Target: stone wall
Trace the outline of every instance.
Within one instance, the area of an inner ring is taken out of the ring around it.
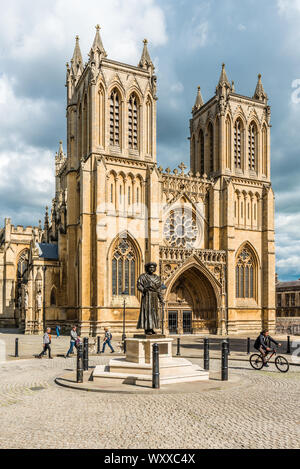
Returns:
[[[294,335],[300,335],[300,317],[287,317],[283,318],[277,318],[276,321],[276,333],[280,334],[284,334],[286,333]]]

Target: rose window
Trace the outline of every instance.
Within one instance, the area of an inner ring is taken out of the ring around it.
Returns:
[[[164,236],[167,242],[173,247],[186,247],[191,248],[195,245],[198,235],[198,227],[194,215],[189,211],[182,209],[177,209],[169,214],[164,227]]]

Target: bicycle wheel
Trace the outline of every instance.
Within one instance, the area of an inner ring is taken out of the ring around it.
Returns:
[[[282,356],[277,356],[275,360],[275,364],[277,368],[280,372],[285,373],[289,371],[289,363],[286,358],[285,358]]]
[[[258,354],[253,354],[250,358],[250,363],[253,369],[254,368],[255,370],[259,370],[263,368],[263,361],[262,357]]]

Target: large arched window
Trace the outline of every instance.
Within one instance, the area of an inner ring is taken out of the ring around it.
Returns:
[[[138,150],[139,144],[139,106],[137,97],[134,92],[129,98],[128,109],[128,141],[129,149]]]
[[[146,135],[145,133],[146,139],[146,154],[151,156],[152,152],[152,104],[150,97],[148,97],[146,104]]]
[[[85,95],[84,100],[83,112],[82,117],[82,129],[83,133],[82,138],[82,156],[86,156],[88,152],[87,144],[88,140],[88,110],[87,95]]]
[[[238,256],[236,264],[236,298],[255,298],[255,264],[253,256],[248,248],[244,248]]]
[[[242,167],[243,155],[243,125],[241,119],[237,119],[235,123],[234,130],[234,156],[235,168],[241,169]]]
[[[267,128],[265,124],[263,125],[262,134],[262,173],[266,176],[267,176],[268,170],[268,139]]]
[[[51,291],[50,300],[50,305],[52,306],[56,306],[56,289],[54,286]]]
[[[112,292],[113,296],[121,295],[124,291],[128,295],[135,296],[136,290],[136,281],[137,261],[134,249],[132,243],[127,239],[119,239],[115,246],[112,257]]]
[[[80,103],[78,110],[77,128],[78,140],[78,151],[79,159],[81,159],[82,155],[82,106]]]
[[[231,121],[229,116],[227,116],[226,121],[226,167],[227,169],[231,169],[232,165],[231,164],[231,138],[232,140],[231,133]]]
[[[218,171],[220,166],[220,146],[219,142],[220,130],[220,119],[221,118],[217,117],[215,122],[214,135],[214,160],[214,171]]]
[[[99,145],[103,147],[105,146],[105,94],[103,86],[102,87],[102,83],[99,88],[98,97],[99,118]]]
[[[248,165],[249,169],[255,171],[256,169],[256,164],[257,144],[257,129],[256,125],[253,121],[249,126],[248,133]]]
[[[204,133],[202,129],[201,129],[199,134],[199,138],[200,162],[200,174],[203,175],[205,171],[205,165],[204,161],[205,161],[204,157],[205,153],[204,144]]]
[[[28,266],[29,252],[28,250],[25,250],[21,255],[18,262],[17,267],[17,278],[19,282],[22,282],[28,270]]]
[[[120,131],[121,123],[120,125],[121,103],[120,96],[117,89],[114,89],[111,94],[110,99],[110,145],[115,146],[120,146]]]
[[[210,172],[213,172],[214,170],[214,132],[213,125],[210,123],[208,127],[208,139],[209,157],[209,168]]]
[[[196,144],[196,139],[194,134],[191,139],[191,159],[194,165],[194,168],[196,168],[196,149],[197,145]]]

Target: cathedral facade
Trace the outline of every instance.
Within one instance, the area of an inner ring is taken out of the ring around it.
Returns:
[[[44,227],[14,227],[7,218],[4,229],[0,230],[0,326],[17,325],[27,333],[41,333],[44,327],[59,324],[68,330],[75,322],[83,335],[98,335],[108,325],[114,334],[122,331],[125,310],[126,333],[135,333],[139,311],[140,297],[135,283],[148,261],[156,262],[164,284],[165,307],[164,312],[165,330],[169,333],[195,333],[230,334],[258,332],[263,326],[275,331],[275,282],[274,197],[270,177],[270,109],[260,76],[253,97],[240,96],[229,81],[224,66],[214,96],[204,104],[199,87],[190,122],[190,171],[182,164],[175,170],[158,166],[156,156],[156,76],[146,40],[138,67],[108,59],[98,26],[87,64],[83,63],[78,36],[71,64],[67,64],[67,155],[61,144],[55,159],[56,192],[49,215],[47,208]]]

